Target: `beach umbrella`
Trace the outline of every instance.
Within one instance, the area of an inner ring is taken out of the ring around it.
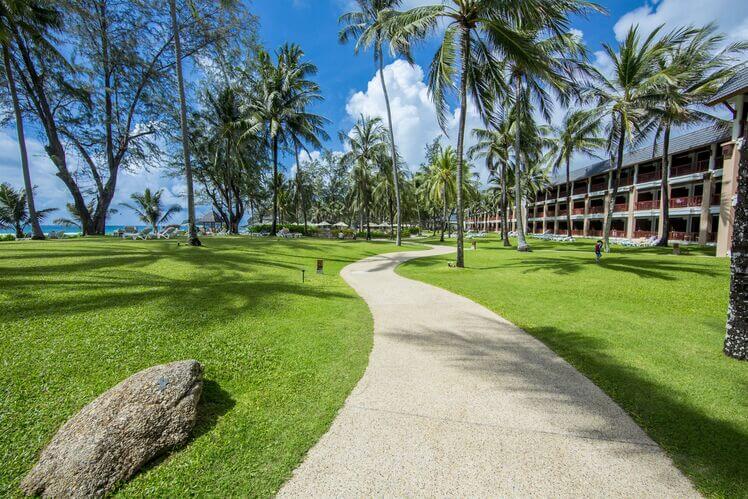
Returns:
[[[325,221],[323,221],[319,223],[316,225],[319,227],[330,227],[328,226],[332,225]]]
[[[339,228],[346,228],[349,226],[345,223],[343,222],[339,222],[335,224],[332,226]]]

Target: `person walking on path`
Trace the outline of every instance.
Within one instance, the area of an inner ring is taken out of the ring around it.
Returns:
[[[599,239],[596,244],[594,249],[595,253],[596,263],[598,263],[599,265],[602,255],[603,242]]]

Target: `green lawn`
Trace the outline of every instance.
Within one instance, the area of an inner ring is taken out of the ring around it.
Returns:
[[[365,368],[372,343],[372,318],[365,304],[337,275],[343,266],[366,256],[395,249],[394,244],[313,240],[276,241],[241,238],[206,239],[204,248],[190,248],[172,241],[124,241],[109,239],[0,243],[0,461],[0,496],[19,494],[18,484],[59,426],[92,399],[131,374],[152,365],[187,358],[199,359],[205,369],[205,384],[198,424],[189,445],[117,491],[123,496],[160,496],[213,495],[271,496],[326,429]],[[315,258],[325,259],[325,275],[315,274]],[[306,269],[306,283],[301,283],[301,268]]]
[[[449,268],[445,261],[454,259],[453,255],[412,261],[398,268],[402,275],[440,286],[481,303],[543,341],[603,389],[627,411],[653,439],[660,444],[703,493],[713,496],[739,497],[748,495],[748,363],[727,359],[721,352],[724,337],[729,279],[729,261],[703,256],[709,250],[693,249],[685,256],[674,256],[671,249],[616,249],[598,265],[594,264],[593,241],[564,244],[529,240],[534,251],[525,255],[504,247],[494,238],[478,242],[478,251],[466,251],[466,269]]]

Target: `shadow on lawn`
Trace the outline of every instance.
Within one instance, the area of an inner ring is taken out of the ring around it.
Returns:
[[[720,496],[739,496],[748,490],[748,477],[745,472],[745,464],[748,460],[748,435],[729,423],[712,417],[691,407],[668,387],[659,385],[639,369],[617,363],[604,352],[604,342],[570,331],[565,331],[552,327],[529,328],[531,334],[544,342],[609,395],[662,447],[685,473],[695,479],[703,492]],[[593,402],[589,390],[578,390],[564,383],[564,372],[568,367],[550,361],[553,354],[533,343],[502,335],[491,336],[471,334],[471,329],[486,327],[486,319],[468,318],[459,332],[443,329],[431,329],[426,333],[416,334],[404,329],[388,335],[395,340],[410,343],[435,352],[450,364],[487,380],[500,375],[502,389],[511,389],[514,379],[523,387],[529,386],[532,396],[522,400],[533,408],[543,408],[550,404],[564,404],[575,407],[573,412],[597,416],[586,421],[604,420],[602,433],[599,425],[587,428],[564,421],[563,409],[553,424],[568,425],[568,432],[587,438],[630,441],[631,435],[618,417]],[[620,453],[648,453],[653,451],[646,446],[621,447]]]

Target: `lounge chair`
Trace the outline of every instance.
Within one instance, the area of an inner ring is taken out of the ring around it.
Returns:
[[[164,230],[163,231],[156,234],[156,238],[159,239],[170,239],[176,235],[176,228],[172,226],[168,227]]]
[[[149,239],[151,239],[152,235],[153,229],[149,227],[147,227],[131,237],[133,240],[140,239],[144,240]]]
[[[120,234],[122,238],[133,238],[138,235],[138,230],[133,226],[126,226]]]

